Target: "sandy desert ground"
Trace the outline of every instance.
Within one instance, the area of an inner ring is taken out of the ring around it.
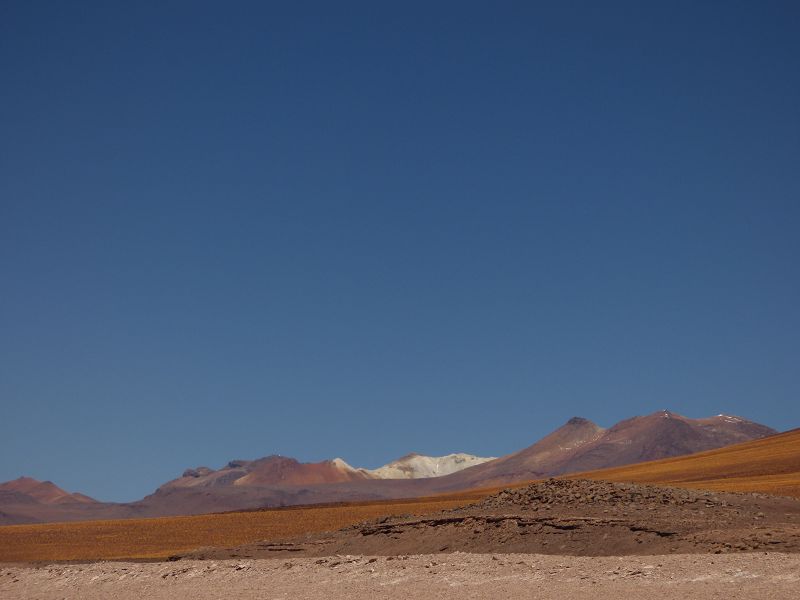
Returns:
[[[527,554],[477,554],[457,553],[390,557],[344,556],[322,558],[159,562],[151,563],[109,562],[82,564],[0,567],[0,597],[7,599],[106,599],[122,600],[191,598],[200,600],[223,598],[257,599],[404,599],[412,598],[459,599],[481,598],[612,599],[746,599],[794,600],[800,596],[800,555],[775,553],[604,557],[585,557]]]

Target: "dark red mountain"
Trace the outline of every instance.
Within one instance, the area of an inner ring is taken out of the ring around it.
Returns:
[[[703,419],[691,419],[665,410],[650,415],[634,417],[620,422],[608,429],[604,429],[589,421],[578,417],[571,419],[563,426],[533,445],[515,453],[438,479],[436,485],[438,490],[453,490],[496,485],[684,455],[760,438],[777,433],[773,429],[739,417],[724,415]]]
[[[85,503],[96,503],[97,501],[83,494],[67,492],[49,481],[41,481],[28,477],[20,477],[20,478],[0,484],[0,492],[10,497],[14,497],[19,501],[25,503],[58,504]]]

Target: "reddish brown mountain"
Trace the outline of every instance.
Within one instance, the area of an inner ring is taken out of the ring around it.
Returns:
[[[97,503],[94,499],[79,493],[70,494],[49,481],[42,482],[29,477],[20,477],[20,478],[0,484],[0,492],[7,498],[14,497],[18,501],[24,503],[59,504],[82,503]]]
[[[689,454],[760,438],[777,433],[771,428],[735,416],[721,415],[704,419],[691,419],[665,410],[650,415],[635,417],[622,421],[608,429],[604,429],[589,421],[578,417],[571,419],[563,426],[533,445],[513,454],[465,470],[437,480],[436,488],[440,490],[454,490],[516,482],[545,477],[635,463]]]
[[[336,459],[314,463],[302,463],[290,457],[270,456],[253,461],[235,460],[218,470],[202,467],[186,470],[181,477],[160,486],[154,493],[131,505],[140,513],[157,516],[225,511],[266,506],[279,506],[365,499],[378,499],[402,496],[413,496],[417,493],[412,486],[406,486],[404,482],[376,480],[361,470],[355,469],[340,459]]]
[[[93,518],[104,505],[89,497],[78,493],[69,493],[49,481],[41,481],[28,477],[20,478],[0,484],[0,525],[6,524],[25,523],[44,521],[67,520]]]
[[[231,461],[223,468],[215,471],[206,467],[186,470],[180,478],[171,481],[161,486],[160,491],[179,488],[214,488],[224,486],[245,486],[252,487],[275,486],[304,486],[361,481],[369,478],[365,473],[352,467],[340,459],[328,460],[316,463],[302,463],[292,458],[275,455],[252,461],[242,460]]]

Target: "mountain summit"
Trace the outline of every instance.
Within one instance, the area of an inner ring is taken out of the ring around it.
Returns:
[[[9,524],[93,518],[95,510],[104,505],[81,493],[70,493],[49,481],[40,481],[30,477],[21,477],[0,484],[0,525]]]
[[[775,430],[739,417],[724,415],[701,419],[691,419],[665,409],[646,416],[639,416],[624,420],[605,430],[587,419],[575,417],[553,432],[531,446],[512,454],[444,478],[439,483],[442,489],[451,490],[509,483],[678,456],[717,448],[774,434]]]
[[[13,497],[21,502],[27,503],[46,504],[50,505],[54,504],[97,503],[94,499],[79,493],[69,493],[49,481],[40,481],[30,477],[23,476],[11,481],[0,483],[0,494],[7,498]]]

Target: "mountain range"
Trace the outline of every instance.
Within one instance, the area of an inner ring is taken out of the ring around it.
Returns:
[[[577,416],[529,447],[499,458],[480,457],[464,454],[430,457],[412,453],[377,469],[354,468],[339,458],[313,463],[302,463],[292,458],[274,455],[255,460],[233,460],[219,470],[203,467],[186,469],[181,476],[162,485],[143,499],[128,503],[104,503],[80,494],[66,492],[51,482],[40,482],[26,477],[0,484],[0,524],[193,514],[274,506],[412,497],[521,482],[534,479],[684,455],[769,436],[778,432],[770,428],[739,417],[724,415],[701,419],[691,419],[666,410],[649,415],[629,418],[606,429]]]
[[[202,467],[187,469],[180,478],[167,483],[162,488],[218,487],[228,485],[241,486],[302,485],[312,485],[361,481],[371,479],[419,479],[447,475],[494,459],[459,453],[438,457],[427,456],[412,453],[374,470],[353,467],[340,458],[313,463],[302,463],[293,458],[274,455],[255,460],[235,460],[218,470]]]

